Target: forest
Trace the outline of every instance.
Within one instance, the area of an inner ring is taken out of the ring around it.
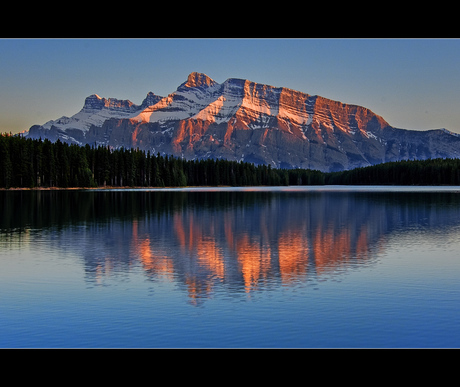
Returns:
[[[302,169],[281,169],[273,168],[269,165],[255,165],[251,163],[216,159],[187,160],[167,155],[153,154],[137,149],[113,149],[102,146],[86,146],[71,145],[58,141],[26,139],[21,136],[2,133],[0,137],[0,188],[63,188],[78,187],[85,188],[108,187],[170,187],[193,186],[274,186],[303,185],[460,185],[460,159],[430,159],[421,161],[411,160],[385,163],[346,171],[325,173],[316,170]]]
[[[255,165],[250,163],[215,159],[197,160],[186,160],[166,155],[154,154],[137,149],[112,149],[102,146],[97,147],[72,145],[58,141],[54,143],[47,139],[43,140],[25,139],[20,136],[8,134],[0,134],[0,188],[47,188],[56,187],[60,188],[79,187],[157,187],[206,186],[252,186],[263,185],[267,186],[324,184],[324,173],[312,170],[294,170],[278,169],[265,165]]]
[[[334,185],[414,185],[422,186],[425,185],[460,185],[460,159],[444,158],[435,158],[437,159],[417,160],[405,160],[393,162],[389,162],[345,171],[328,173],[325,178],[325,184]]]

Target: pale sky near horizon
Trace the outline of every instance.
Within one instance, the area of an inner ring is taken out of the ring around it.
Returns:
[[[94,93],[107,98],[128,99],[139,105],[150,90],[161,97],[173,93],[192,71],[205,73],[220,84],[229,78],[241,78],[278,87],[285,87],[347,103],[361,105],[380,115],[392,126],[408,129],[420,129],[445,128],[460,134],[460,39],[0,39],[0,132],[19,132],[62,116],[70,116],[81,110],[85,98]]]

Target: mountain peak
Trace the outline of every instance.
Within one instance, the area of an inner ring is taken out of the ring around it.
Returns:
[[[191,73],[190,73],[186,82],[182,85],[180,86],[189,87],[207,87],[212,86],[216,84],[216,82],[204,73],[193,72]]]
[[[92,94],[85,99],[84,108],[85,109],[101,109],[105,106],[105,102],[106,102],[105,98],[101,98],[100,96],[96,94]]]
[[[160,100],[162,99],[162,97],[154,94],[154,93],[150,91],[147,95],[145,99],[143,101],[141,105],[141,108],[143,108],[154,105]]]

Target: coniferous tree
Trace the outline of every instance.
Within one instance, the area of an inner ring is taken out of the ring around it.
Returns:
[[[54,152],[55,147],[53,143],[52,144],[50,140],[46,139],[43,143],[42,158],[43,186],[53,187],[56,182],[56,162]]]
[[[0,187],[10,188],[12,178],[13,170],[10,155],[9,142],[6,135],[0,135]]]
[[[58,161],[56,164],[56,168],[57,184],[60,187],[67,188],[70,184],[69,176],[70,178],[70,166],[68,152],[68,144],[62,143],[59,139],[55,144],[56,151],[55,156]]]

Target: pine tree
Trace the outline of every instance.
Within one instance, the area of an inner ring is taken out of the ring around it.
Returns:
[[[12,165],[10,156],[9,145],[9,140],[6,134],[0,134],[0,187],[5,188],[10,188],[11,184],[12,174]]]
[[[65,188],[69,187],[70,182],[69,177],[70,179],[70,168],[69,155],[68,148],[69,148],[68,144],[60,142],[59,138],[55,144],[55,156],[58,161],[56,164],[57,186]]]
[[[54,186],[56,182],[56,162],[54,154],[54,150],[55,146],[49,139],[45,139],[43,143],[42,156],[42,161],[43,185],[50,187]]]

